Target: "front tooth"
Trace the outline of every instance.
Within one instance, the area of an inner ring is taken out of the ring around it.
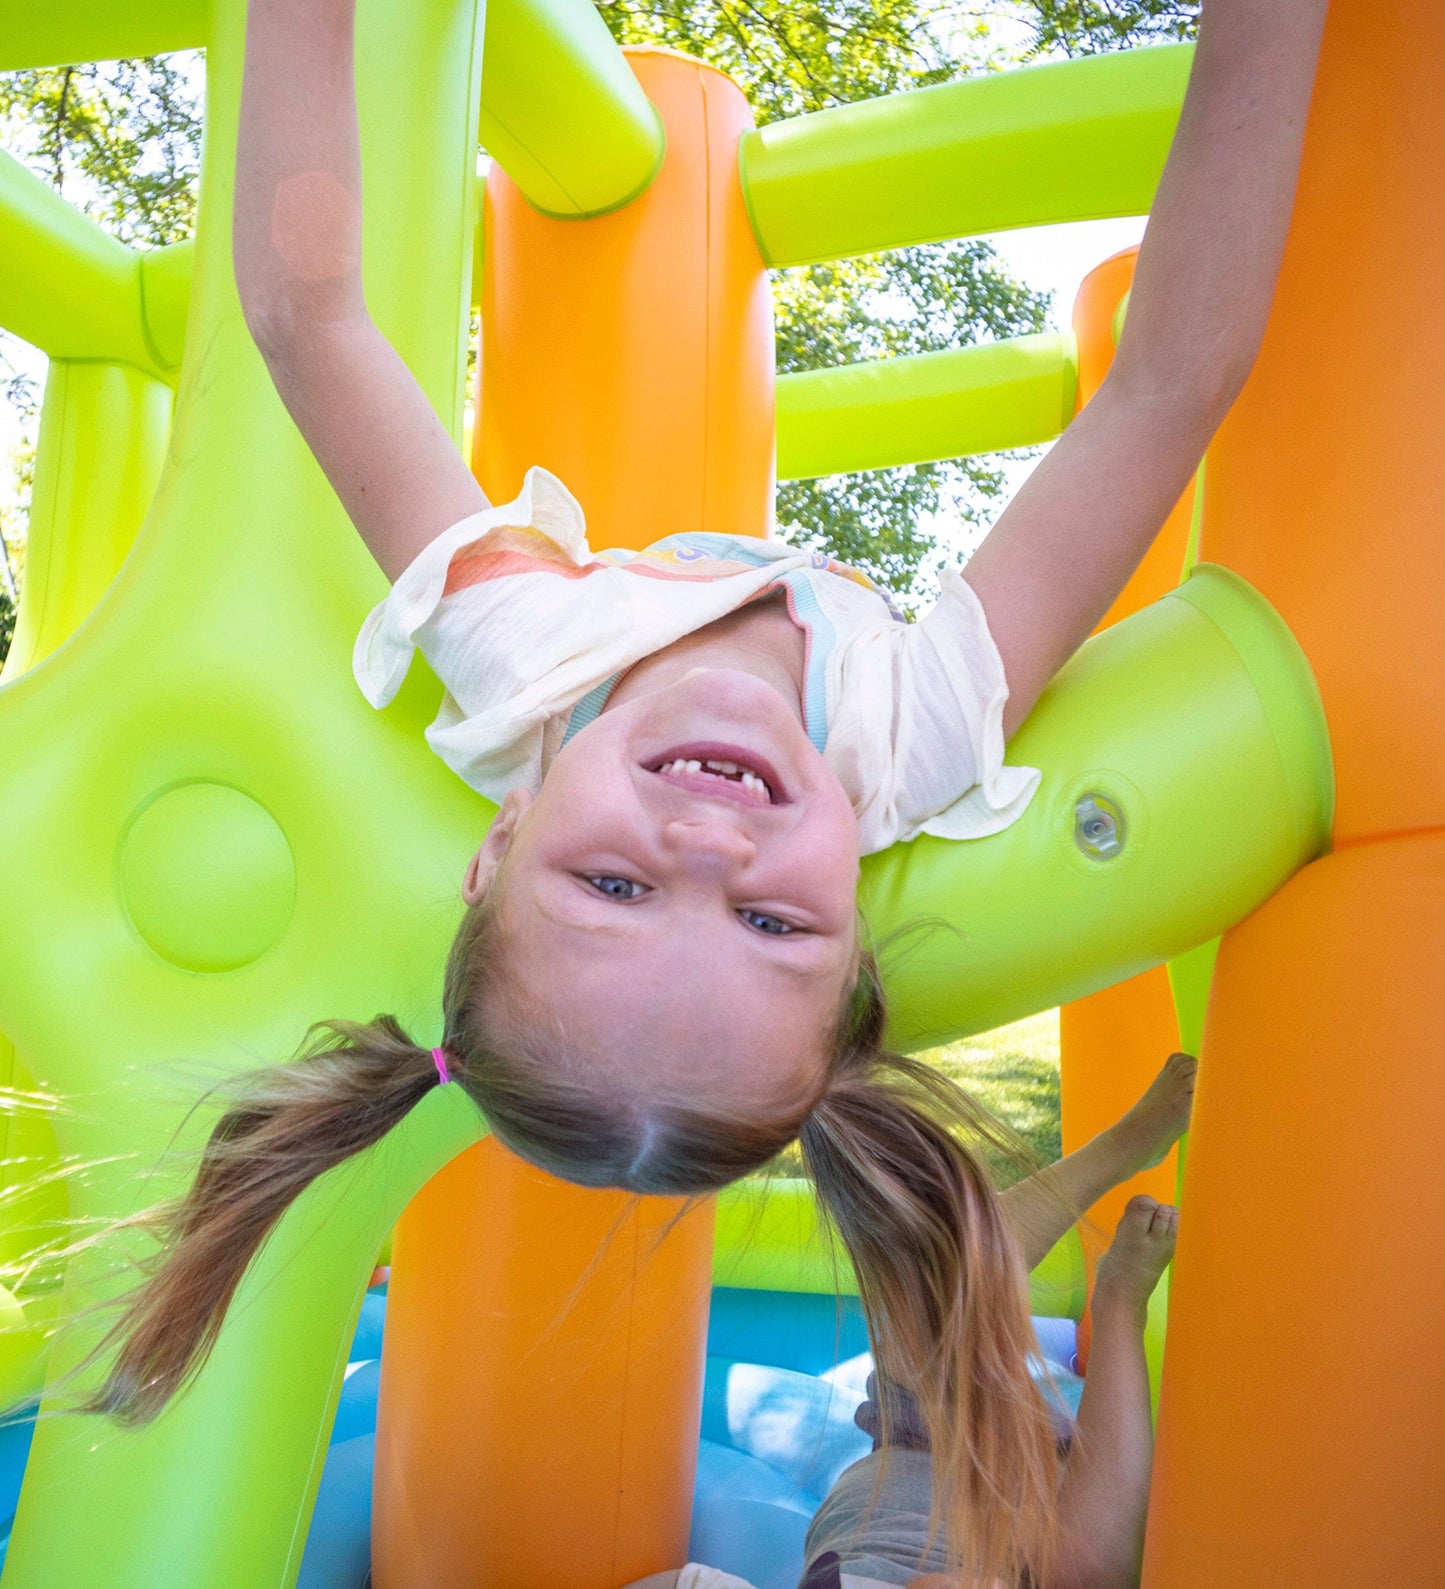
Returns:
[[[685,764],[683,770],[689,773],[699,773],[702,769],[702,765],[701,761],[694,759],[690,759]]]

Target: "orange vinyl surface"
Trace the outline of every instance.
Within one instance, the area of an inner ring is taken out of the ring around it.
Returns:
[[[1180,1038],[1166,969],[1162,966],[1060,1009],[1061,1105],[1063,1149],[1071,1153],[1114,1122],[1140,1097]],[[1138,252],[1134,247],[1111,257],[1088,274],[1082,283],[1072,312],[1078,364],[1077,407],[1082,407],[1104,381],[1115,352],[1113,326],[1117,308],[1131,284]],[[1100,631],[1154,601],[1178,584],[1186,550],[1196,488],[1191,483],[1127,585],[1098,626]],[[1172,1150],[1164,1163],[1115,1189],[1088,1211],[1090,1225],[1082,1231],[1091,1288],[1094,1267],[1129,1198],[1141,1192],[1172,1202],[1176,1190],[1177,1154]],[[1090,1332],[1087,1314],[1079,1332],[1079,1361],[1086,1366]]]
[[[592,547],[639,547],[674,532],[766,533],[773,492],[774,350],[770,285],[748,223],[736,171],[738,138],[752,123],[741,91],[721,74],[662,51],[638,51],[628,57],[668,126],[668,151],[657,181],[639,200],[614,214],[581,223],[539,216],[495,167],[486,187],[481,400],[474,463],[478,478],[495,501],[515,495],[526,467],[539,462],[560,476],[585,509]]]
[[[1145,1580],[1150,1589],[1304,1589],[1440,1584],[1445,1556],[1445,1507],[1440,1506],[1445,1383],[1434,1348],[1445,1316],[1445,1270],[1432,1250],[1445,1194],[1445,1079],[1439,1055],[1442,946],[1445,942],[1445,835],[1358,847],[1314,863],[1223,941],[1211,1002],[1184,1185],[1185,1207],[1173,1277]]]
[[[435,1177],[409,1209],[396,1235],[377,1448],[376,1505],[386,1507],[373,1538],[375,1584],[450,1589],[480,1586],[616,1585],[685,1560],[697,1450],[713,1240],[711,1206],[698,1208],[662,1239],[681,1202],[576,1188],[530,1168],[490,1138]]]
[[[1445,181],[1445,40],[1438,6],[1418,0],[1381,9],[1362,0],[1339,0],[1331,9],[1292,229],[1268,332],[1256,369],[1211,450],[1201,556],[1235,568],[1278,608],[1310,658],[1325,704],[1337,762],[1336,843],[1445,826],[1445,735],[1440,718],[1445,665],[1445,481],[1440,459],[1441,352],[1445,347],[1445,216],[1434,199]]]
[[[630,1197],[569,1187],[531,1169],[490,1140],[455,1162],[412,1204],[397,1233],[380,1416],[373,1543],[377,1589],[607,1589],[686,1561],[702,1390],[713,1227],[710,1202],[688,1217],[644,1263],[675,1203],[649,1199],[629,1215]],[[499,168],[487,178],[482,377],[475,469],[494,501],[514,495],[528,466],[539,462],[559,475],[584,507],[592,547],[633,546],[685,530],[764,534],[771,505],[774,401],[771,295],[737,186],[737,138],[752,122],[741,92],[722,75],[661,50],[629,54],[668,128],[667,157],[653,188],[624,210],[590,221],[551,220],[532,211]]]
[[[1262,1589],[1440,1583],[1445,1569],[1445,1507],[1441,1507],[1445,1380],[1431,1354],[1445,1317],[1445,1272],[1431,1249],[1445,1195],[1445,1078],[1438,1054],[1445,943],[1445,536],[1445,482],[1438,451],[1440,351],[1445,344],[1445,228],[1435,198],[1445,177],[1445,29],[1434,3],[1334,0],[1307,130],[1299,198],[1259,365],[1209,454],[1202,551],[1252,581],[1284,616],[1312,661],[1329,722],[1339,782],[1335,853],[1311,865],[1223,940],[1207,1021],[1173,1283],[1145,1576],[1146,1589]]]

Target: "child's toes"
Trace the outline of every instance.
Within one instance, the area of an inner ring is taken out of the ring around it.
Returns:
[[[1182,1051],[1176,1051],[1170,1055],[1165,1064],[1164,1071],[1171,1081],[1192,1091],[1197,1076],[1198,1062],[1196,1056]]]
[[[1130,1199],[1122,1215],[1119,1228],[1121,1233],[1126,1225],[1141,1233],[1149,1229],[1155,1216],[1166,1206],[1161,1204],[1154,1198],[1145,1194],[1138,1194]]]
[[[1132,1312],[1143,1308],[1173,1254],[1178,1210],[1142,1195],[1131,1198],[1118,1224],[1113,1242],[1100,1260],[1096,1276],[1095,1299],[1102,1306],[1124,1303]]]

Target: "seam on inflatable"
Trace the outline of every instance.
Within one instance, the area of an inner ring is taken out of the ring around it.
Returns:
[[[141,339],[155,366],[155,372],[164,377],[169,375],[179,366],[167,363],[154,337],[151,326],[146,264],[146,255],[133,250],[138,302],[138,314]]]
[[[1329,853],[1338,854],[1379,845],[1445,838],[1445,823],[1433,823],[1417,827],[1399,828],[1347,839],[1332,844]]]
[[[756,212],[748,178],[748,164],[747,153],[750,142],[760,139],[758,129],[754,128],[742,134],[738,142],[737,167],[739,182],[746,214],[756,244],[767,268],[774,269],[776,263],[769,249]]]
[[[1230,634],[1207,608],[1184,594],[1195,575],[1206,568],[1223,566],[1200,562],[1191,571],[1190,578],[1167,594],[1184,600],[1220,637],[1235,657],[1255,693],[1258,708],[1268,728],[1268,739],[1282,785],[1287,792],[1292,791],[1296,784],[1285,758],[1273,717],[1266,704],[1264,692],[1260,689],[1258,671]],[[1332,850],[1335,800],[1333,746],[1330,738],[1328,720],[1320,702],[1320,714],[1324,722],[1325,748],[1330,779],[1329,812],[1324,848],[1312,852],[1307,859],[1316,859]],[[1298,641],[1268,599],[1232,570],[1224,567],[1224,572],[1232,575],[1263,601],[1268,611],[1289,632],[1297,648]],[[1304,852],[1306,835],[1302,811],[1296,809],[1290,800],[1295,846]],[[1306,657],[1306,671],[1319,700],[1318,682]]]

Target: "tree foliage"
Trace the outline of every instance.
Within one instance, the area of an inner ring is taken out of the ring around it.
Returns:
[[[958,6],[932,5],[925,0],[823,0],[791,7],[745,0],[598,0],[599,10],[620,43],[665,45],[699,57],[729,73],[747,94],[759,124],[950,80],[965,68],[955,48],[944,42],[969,35],[959,24]],[[986,244],[942,244],[774,273],[779,370],[792,371],[953,347],[1043,328],[1048,300],[1010,280]],[[927,592],[929,562],[938,548],[933,521],[942,513],[957,523],[980,519],[1003,486],[1003,473],[983,459],[937,463],[780,484],[777,506],[779,528],[791,539],[826,550],[885,582],[907,601]]]
[[[1044,328],[1047,300],[1006,277],[987,245],[971,243],[918,247],[871,258],[821,264],[779,273],[775,280],[779,370],[793,371],[941,349]],[[829,551],[865,570],[905,598],[918,595],[937,553],[957,552],[957,546],[939,545],[928,520],[945,511],[958,523],[977,522],[1003,487],[1004,473],[987,459],[973,458],[779,484],[778,521],[791,539]]]
[[[0,581],[0,665],[9,652],[14,632],[17,612],[16,601],[12,598],[8,578]]]
[[[21,71],[0,75],[0,131],[7,147],[81,210],[125,243],[155,246],[189,237],[194,223],[202,121],[195,53]]]
[[[1079,55],[1192,39],[1196,34],[1200,0],[1031,0],[1030,9],[1037,13],[1033,24],[1036,34],[1036,53]]]
[[[691,0],[596,0],[600,13],[620,42],[669,46],[701,57],[731,74],[746,91],[760,124],[878,95],[907,91],[1009,63],[994,28],[999,18],[1023,32],[1012,59],[1093,52],[1192,36],[1198,7],[1194,0],[998,0],[983,9],[967,0]],[[150,247],[186,237],[193,227],[201,131],[199,57],[189,54],[0,74],[0,142],[98,223],[126,242]],[[1040,329],[1049,307],[1045,299],[1010,280],[985,244],[935,245],[775,274],[780,370],[789,371],[950,347]],[[985,518],[1004,483],[998,460],[974,459],[784,484],[779,491],[779,523],[785,534],[831,551],[883,578],[906,599],[925,590],[940,514],[960,525]],[[26,430],[33,427],[37,396],[33,378],[0,334],[0,394]],[[18,569],[23,566],[23,480],[18,505],[0,525]],[[8,644],[8,586],[0,566],[0,658]]]
[[[732,76],[746,92],[759,124],[944,80],[957,75],[958,64],[938,41],[951,7],[912,0],[814,0],[787,6],[772,0],[597,0],[599,11],[620,43],[664,45],[701,58]]]

